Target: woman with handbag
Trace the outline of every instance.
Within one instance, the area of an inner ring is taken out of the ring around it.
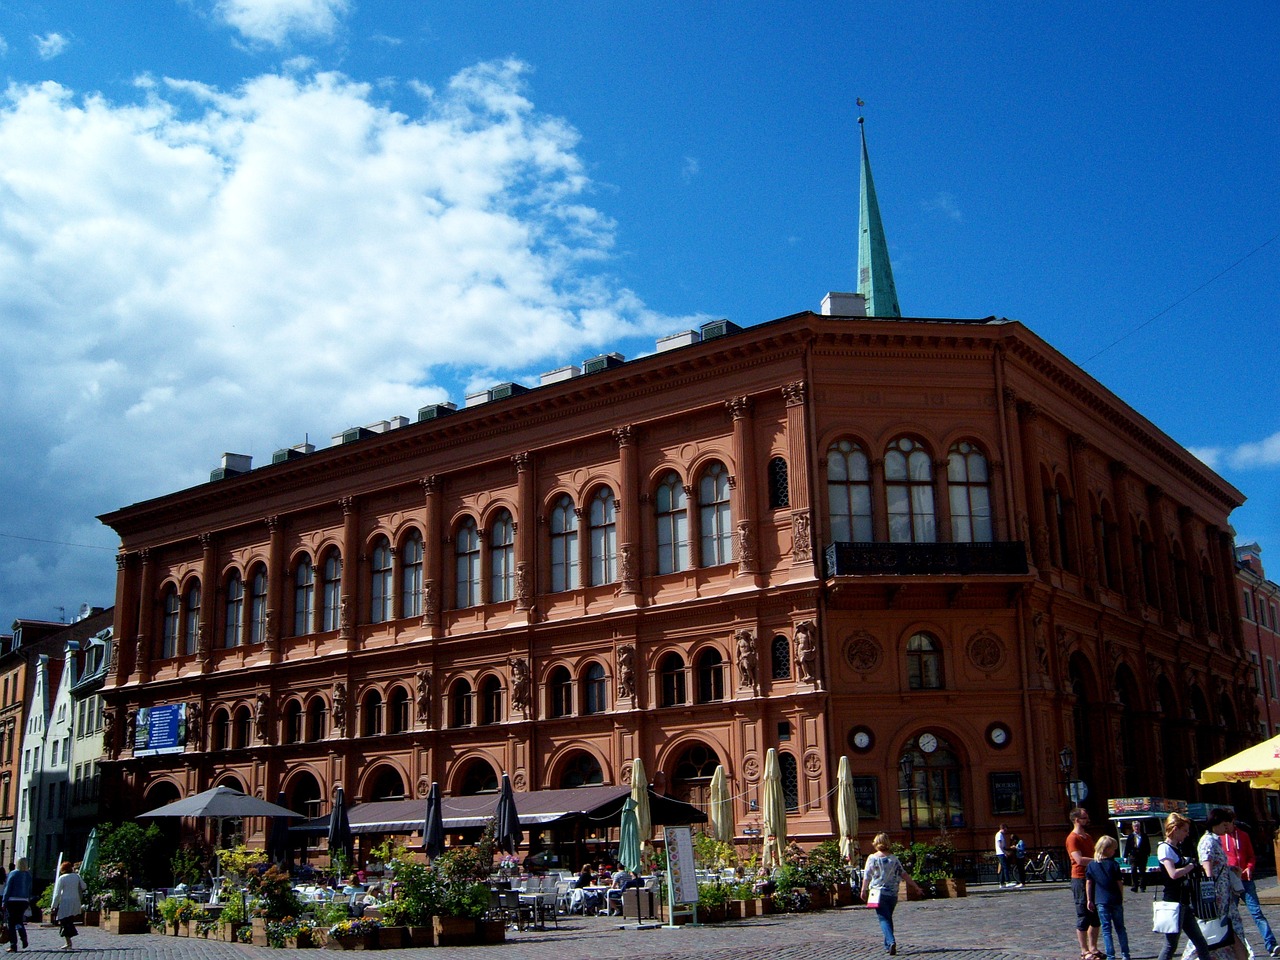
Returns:
[[[891,843],[887,833],[876,834],[872,844],[874,851],[866,860],[861,886],[861,895],[867,906],[875,909],[884,939],[885,949],[891,955],[896,955],[897,949],[892,915],[898,898],[899,883],[905,878],[909,891],[916,892],[919,888],[913,879],[905,874],[905,870],[900,860],[891,853]]]
[[[1184,892],[1188,883],[1186,879],[1198,866],[1195,862],[1183,856],[1178,848],[1188,835],[1192,822],[1182,814],[1170,813],[1164,823],[1165,840],[1158,847],[1158,860],[1168,876],[1161,899],[1156,902],[1155,931],[1165,935],[1166,943],[1157,960],[1172,960],[1182,932],[1186,933],[1194,946],[1198,960],[1210,960],[1210,949],[1201,932],[1194,913],[1187,904]],[[1162,914],[1166,915],[1163,919],[1170,922],[1166,927],[1162,921]]]
[[[87,885],[75,870],[71,862],[62,862],[51,899],[51,911],[55,911],[53,917],[60,924],[60,931],[65,943],[64,950],[73,950],[72,940],[78,933],[74,921],[83,911],[83,900],[87,893]]]
[[[1218,916],[1229,927],[1231,938],[1231,952],[1236,960],[1248,960],[1248,952],[1243,940],[1243,927],[1233,892],[1233,880],[1238,883],[1240,878],[1230,868],[1221,837],[1228,832],[1235,815],[1225,808],[1214,808],[1209,813],[1206,832],[1199,841],[1197,851],[1206,874],[1213,882]]]

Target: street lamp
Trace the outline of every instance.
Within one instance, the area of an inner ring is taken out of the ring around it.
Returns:
[[[1064,782],[1069,780],[1074,760],[1074,756],[1073,752],[1069,746],[1064,746],[1058,755],[1060,767],[1063,775]]]
[[[904,791],[906,795],[908,810],[908,819],[910,843],[914,846],[915,834],[914,783],[914,757],[908,752],[901,757],[899,767],[905,783]]]

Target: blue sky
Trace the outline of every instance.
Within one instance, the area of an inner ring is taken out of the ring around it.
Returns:
[[[611,349],[635,357],[661,336],[722,315],[746,325],[817,307],[824,291],[855,288],[857,97],[861,99],[902,310],[909,316],[1018,318],[1250,496],[1233,523],[1280,565],[1280,435],[1275,308],[1280,299],[1280,17],[1274,4],[1030,5],[959,3],[509,3],[343,0],[183,0],[96,4],[51,1],[0,7],[0,411],[0,623],[112,601],[114,540],[95,515],[205,480],[224,450],[253,454],[258,465],[305,436],[322,445],[336,432],[508,379],[534,383],[539,373]]]

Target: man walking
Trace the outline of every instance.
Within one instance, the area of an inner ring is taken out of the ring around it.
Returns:
[[[995,853],[998,871],[998,878],[1001,888],[1013,886],[1008,866],[1008,840],[1007,825],[1001,823],[995,837]]]
[[[1082,808],[1075,808],[1069,814],[1073,827],[1064,844],[1071,862],[1071,885],[1076,911],[1076,930],[1082,960],[1094,960],[1102,956],[1098,950],[1098,940],[1100,929],[1100,921],[1096,910],[1089,909],[1086,882],[1086,871],[1089,863],[1094,857],[1094,839],[1085,829],[1089,824],[1089,814]]]
[[[1131,833],[1124,838],[1123,856],[1129,868],[1131,889],[1135,892],[1145,891],[1147,879],[1147,868],[1150,852],[1150,841],[1145,835],[1141,821],[1134,819],[1131,824]]]
[[[1241,896],[1263,939],[1265,950],[1272,956],[1280,956],[1280,946],[1272,929],[1262,912],[1253,875],[1255,865],[1255,855],[1248,832],[1233,820],[1229,824],[1227,831],[1221,838],[1230,869],[1237,871],[1243,887]]]

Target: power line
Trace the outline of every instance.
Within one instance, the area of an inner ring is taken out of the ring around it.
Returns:
[[[1262,243],[1211,278],[1173,303],[1163,309],[1084,360],[1081,365],[1086,365],[1103,353],[1127,339],[1195,295],[1250,258],[1276,240],[1280,238],[1280,234],[1276,234]]]
[[[0,538],[55,545],[116,552],[117,548],[104,546],[70,542],[22,536],[0,532]]]

